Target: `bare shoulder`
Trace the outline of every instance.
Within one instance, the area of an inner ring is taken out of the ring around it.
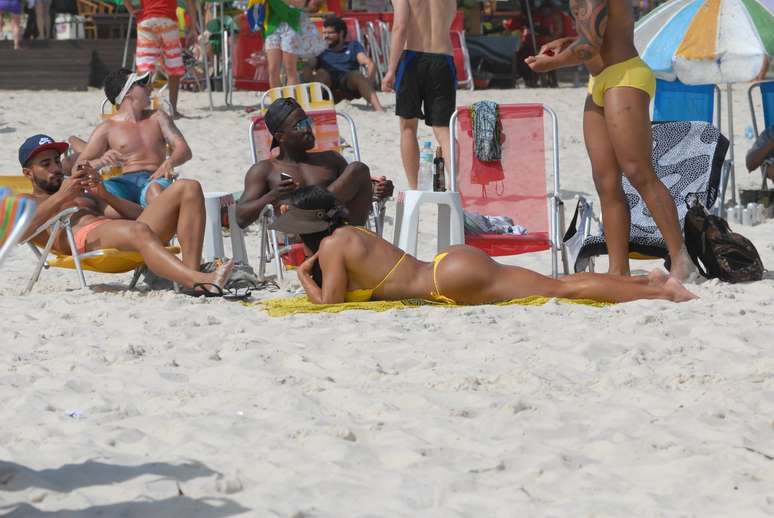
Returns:
[[[262,160],[252,165],[248,170],[246,174],[246,181],[249,180],[265,179],[274,167],[272,160],[266,159],[267,160]]]

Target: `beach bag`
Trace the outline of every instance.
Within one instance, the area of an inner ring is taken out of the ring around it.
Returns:
[[[762,280],[764,268],[760,257],[754,245],[747,238],[730,230],[728,223],[721,218],[710,214],[697,199],[688,203],[689,208],[684,221],[685,244],[691,258],[701,274],[708,279],[715,278],[732,283]]]

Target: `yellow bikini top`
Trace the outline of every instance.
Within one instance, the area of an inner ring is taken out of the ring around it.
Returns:
[[[407,255],[405,252],[379,283],[373,289],[361,289],[349,291],[345,293],[345,302],[366,302],[371,300],[374,292],[381,287],[398,268]],[[369,234],[374,235],[369,231],[362,227],[352,227]]]

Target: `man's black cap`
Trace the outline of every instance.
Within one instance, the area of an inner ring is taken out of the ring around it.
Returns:
[[[296,110],[302,108],[296,100],[288,97],[289,98],[278,98],[269,106],[264,116],[264,121],[267,128],[272,135],[278,131],[287,118]],[[275,138],[272,138],[271,149],[279,145]]]

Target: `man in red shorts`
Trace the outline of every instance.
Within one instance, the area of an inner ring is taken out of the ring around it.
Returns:
[[[141,10],[136,9],[129,0],[123,0],[127,11],[137,18],[137,34],[136,71],[140,75],[146,72],[153,72],[160,60],[164,71],[168,77],[170,103],[172,107],[172,117],[177,119],[181,116],[177,109],[177,104],[180,81],[185,71],[182,58],[182,46],[180,41],[177,16],[176,12],[177,0],[140,0]],[[186,42],[194,42],[196,34],[195,28],[197,19],[195,0],[186,0],[188,19],[186,38]]]

